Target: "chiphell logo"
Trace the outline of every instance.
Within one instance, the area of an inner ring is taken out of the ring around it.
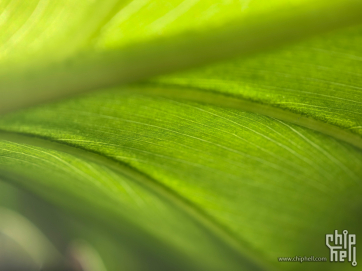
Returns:
[[[330,262],[344,262],[347,258],[349,262],[351,262],[352,266],[357,266],[356,255],[356,234],[348,234],[348,231],[346,230],[343,231],[343,235],[338,233],[336,229],[334,234],[326,234],[326,244],[330,250]]]

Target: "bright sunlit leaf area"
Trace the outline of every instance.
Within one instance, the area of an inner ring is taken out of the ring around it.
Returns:
[[[5,0],[0,2],[0,270],[88,271],[205,270],[217,271],[258,270],[359,270],[362,259],[359,241],[362,230],[362,2],[355,0],[269,0],[209,1],[187,0],[157,1],[87,0],[76,1],[64,0]]]

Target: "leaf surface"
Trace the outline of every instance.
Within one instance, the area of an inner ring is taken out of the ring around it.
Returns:
[[[63,31],[74,31],[72,20],[87,21],[91,10],[104,9],[104,18],[90,25],[80,42],[75,41],[72,49],[59,59],[60,63],[77,52],[101,52],[94,62],[79,57],[79,64],[68,67],[64,81],[52,80],[43,68],[35,69],[43,78],[27,81],[16,72],[3,82],[2,94],[12,93],[0,101],[3,111],[26,106],[17,95],[29,85],[28,91],[35,89],[33,102],[37,103],[46,90],[54,97],[57,88],[61,93],[86,90],[86,81],[100,92],[5,115],[0,120],[0,167],[1,177],[38,195],[87,221],[97,222],[114,237],[113,247],[127,239],[131,241],[134,251],[142,251],[149,258],[155,258],[154,266],[170,266],[184,270],[305,270],[305,265],[278,263],[277,257],[311,256],[328,257],[329,252],[325,245],[325,234],[344,229],[360,235],[362,160],[361,117],[361,71],[360,26],[333,32],[328,35],[242,59],[236,59],[185,72],[155,77],[141,83],[102,89],[103,83],[111,85],[121,81],[106,76],[115,67],[104,61],[103,51],[112,57],[137,44],[136,49],[146,53],[138,58],[151,66],[144,70],[134,70],[136,79],[144,77],[156,63],[143,58],[149,52],[145,48],[151,44],[160,52],[166,47],[176,49],[180,58],[188,56],[192,59],[201,51],[186,52],[179,42],[188,35],[194,44],[192,31],[203,33],[202,40],[215,29],[224,30],[225,18],[239,17],[234,5],[211,6],[217,10],[225,7],[225,13],[201,13],[205,21],[197,19],[186,22],[183,14],[193,15],[205,9],[206,2],[187,1],[163,6],[158,2],[133,1],[118,13],[110,1],[100,2],[82,2],[85,6],[69,22]],[[256,14],[284,6],[284,1],[268,2],[270,6],[262,1],[254,7]],[[321,263],[307,266],[311,270],[339,270],[350,266]],[[86,73],[80,75],[85,62],[98,76],[95,80]],[[54,42],[45,52],[58,51],[59,42]],[[221,48],[220,58],[227,56],[227,46]],[[123,63],[117,58],[114,63],[134,64],[135,58]],[[167,69],[179,68],[172,59]],[[300,5],[307,8],[310,3],[301,0]],[[9,52],[3,58],[15,59]],[[63,65],[53,70],[62,73]],[[140,265],[139,270],[147,270],[147,265]],[[167,54],[158,59],[161,65]],[[186,62],[185,67],[199,62]],[[283,42],[292,40],[283,35]],[[287,24],[282,30],[292,30]],[[63,7],[73,8],[71,2]],[[125,32],[117,32],[122,25]],[[31,40],[31,34],[22,38]],[[39,9],[40,2],[32,10]],[[254,10],[251,1],[250,14]],[[142,14],[151,14],[147,19]]]
[[[166,1],[120,1],[116,0],[96,1],[83,0],[75,2],[68,0],[55,1],[43,0],[20,1],[8,0],[0,3],[0,42],[0,112],[5,112],[87,91],[129,82],[156,75],[239,55],[244,56],[340,27],[361,23],[362,3],[358,0],[313,1],[309,0],[237,1],[221,1],[217,3],[213,1],[182,0]]]
[[[357,230],[358,223],[351,214],[360,208],[361,152],[353,146],[317,132],[272,118],[233,109],[228,109],[176,99],[134,94],[135,85],[130,89],[121,89],[13,115],[2,120],[3,129],[39,136],[61,143],[60,148],[45,140],[35,141],[30,137],[3,133],[1,164],[8,177],[21,174],[16,182],[58,204],[103,220],[114,229],[124,219],[166,243],[174,250],[183,252],[204,268],[237,270],[245,261],[238,262],[252,251],[251,259],[257,255],[272,265],[280,255],[302,255],[308,253],[319,256],[329,255],[324,244],[324,234],[338,227]],[[100,154],[111,161],[98,158],[90,159],[91,155],[83,154],[80,149]],[[69,151],[63,144],[71,146]],[[281,264],[280,268],[289,268]]]
[[[362,134],[362,83],[361,79],[362,69],[362,50],[360,44],[362,44],[362,28],[360,26],[312,39],[312,40],[269,53],[246,59],[238,59],[184,73],[160,77],[150,81],[159,84],[197,88],[207,92],[222,93],[228,96],[237,97],[251,102],[255,105],[259,104],[270,105],[276,109],[281,109],[337,126],[359,135],[354,142],[355,145]],[[328,128],[318,128],[322,123],[310,128],[316,129],[328,134]],[[337,136],[334,130],[330,135]],[[299,124],[308,126],[307,122]],[[294,120],[298,123],[304,120]]]

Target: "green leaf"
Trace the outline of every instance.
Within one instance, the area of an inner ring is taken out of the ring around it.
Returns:
[[[214,13],[204,8],[211,3],[188,1],[162,6],[161,2],[132,2],[110,21],[110,14],[118,14],[110,2],[80,2],[85,5],[67,24],[57,39],[43,51],[59,59],[37,58],[36,53],[17,46],[3,58],[15,64],[2,83],[0,104],[2,112],[92,88],[103,91],[2,116],[0,120],[0,177],[10,183],[26,189],[59,207],[59,211],[78,217],[80,228],[92,225],[95,229],[73,231],[95,245],[106,256],[107,250],[126,251],[135,259],[129,266],[135,270],[306,270],[335,270],[348,269],[351,263],[278,263],[278,257],[310,256],[329,257],[329,251],[325,244],[325,235],[338,229],[361,235],[362,124],[361,119],[361,26],[355,26],[282,48],[270,50],[277,45],[358,21],[359,1],[308,2],[297,1],[287,4],[281,1],[251,3],[240,36],[232,32],[243,24],[233,4],[223,6],[224,12]],[[104,89],[99,86],[111,85],[230,56],[237,52],[242,53],[243,57],[184,72],[156,77],[137,83]],[[89,20],[89,16],[98,9],[103,18],[94,18],[78,41],[70,42],[68,31],[78,32],[77,25]],[[27,58],[39,61],[33,71],[29,71],[26,63],[17,65],[15,50],[19,50],[19,59]],[[110,270],[118,270],[117,256],[108,256],[109,264],[105,263]],[[71,43],[62,56],[61,36]],[[249,39],[245,46],[235,47],[242,36]],[[227,38],[221,43],[212,43],[224,33]],[[269,50],[246,58],[253,50]],[[280,37],[265,45],[264,41],[276,36]],[[212,44],[210,50],[200,51],[208,43]],[[64,8],[74,9],[70,1]],[[118,33],[119,26],[124,26],[124,32]],[[250,32],[260,26],[263,31]],[[296,31],[295,36],[289,37],[291,30]],[[195,15],[205,16],[205,22]],[[29,42],[36,37],[29,34]],[[299,7],[291,12],[293,4]],[[260,14],[270,15],[260,19]],[[316,30],[308,28],[313,23]]]
[[[247,59],[239,59],[180,74],[164,76],[149,81],[172,87],[178,87],[195,88],[215,94],[223,94],[236,98],[240,102],[230,100],[224,102],[243,109],[283,119],[324,133],[341,139],[361,148],[362,122],[362,67],[361,63],[362,59],[362,28],[358,26],[313,39],[303,43],[270,53]],[[219,99],[213,99],[220,101],[216,103],[224,103]]]
[[[2,133],[1,160],[2,167],[8,178],[18,174],[17,182],[49,200],[79,212],[94,216],[110,226],[116,233],[134,230],[133,226],[120,230],[125,219],[172,247],[158,251],[178,250],[183,259],[189,257],[203,265],[201,269],[224,269],[237,270],[247,250],[274,264],[277,256],[310,254],[318,256],[327,256],[328,252],[324,244],[324,234],[330,232],[336,227],[356,229],[358,224],[349,213],[355,208],[361,208],[357,200],[360,194],[361,152],[353,147],[322,134],[277,120],[251,113],[176,100],[135,94],[122,90],[93,96],[37,109],[3,119],[2,128],[48,138],[61,144],[33,138],[28,136]],[[96,156],[91,153],[98,153],[104,156]],[[231,247],[237,251],[231,254]]]
[[[173,71],[230,57],[238,54],[244,56],[340,27],[361,23],[362,2],[358,0],[336,0],[330,1],[292,0],[255,1],[243,0],[224,1],[217,3],[211,1],[183,0],[163,1],[121,1],[117,0],[95,1],[84,0],[75,2],[70,0],[53,1],[45,0],[34,0],[23,2],[8,0],[0,3],[0,25],[1,29],[0,40],[0,112],[4,112],[107,86],[138,80],[153,75]]]

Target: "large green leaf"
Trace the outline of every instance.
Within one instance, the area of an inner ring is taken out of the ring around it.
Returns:
[[[39,135],[77,147],[67,147],[43,140],[36,140],[30,137],[3,133],[1,164],[8,178],[20,174],[17,182],[51,200],[83,213],[89,213],[116,228],[123,224],[123,218],[129,221],[191,257],[198,258],[207,270],[212,267],[235,270],[239,263],[224,246],[236,246],[242,258],[245,248],[254,250],[272,263],[276,262],[276,256],[310,254],[327,256],[328,252],[324,244],[324,234],[340,227],[356,230],[358,224],[351,215],[354,208],[360,208],[357,200],[360,194],[361,152],[346,144],[318,133],[277,120],[250,113],[175,100],[138,95],[122,90],[31,111],[3,119],[2,126],[6,129]],[[102,154],[111,160],[85,153],[78,148]],[[116,164],[114,160],[127,164],[130,168]],[[351,201],[345,202],[347,196]]]
[[[233,56],[237,54],[246,55],[310,36],[318,33],[361,22],[362,3],[358,0],[334,0],[330,1],[292,0],[254,1],[244,0],[218,1],[176,0],[170,1],[128,1],[112,0],[94,1],[84,0],[75,2],[70,0],[53,1],[45,0],[31,0],[25,1],[8,0],[0,2],[0,91],[1,95],[0,112],[4,112],[101,87],[137,80],[146,77]]]
[[[324,30],[358,21],[359,1],[333,1],[330,5],[326,2],[297,1],[287,4],[282,1],[252,3],[242,35],[235,35],[235,28],[243,26],[233,2],[224,6],[214,6],[205,12],[206,2],[186,1],[169,5],[159,2],[132,2],[110,21],[109,16],[118,12],[114,7],[119,1],[87,2],[58,33],[46,34],[47,18],[34,29],[53,41],[34,49],[24,49],[38,34],[30,34],[10,50],[3,56],[4,62],[13,65],[2,83],[0,107],[3,112],[71,93],[141,78],[145,76],[225,57],[237,52],[244,53],[243,59],[237,59],[185,72],[150,79],[141,83],[114,87],[92,94],[5,115],[0,120],[0,174],[4,180],[33,192],[69,213],[79,216],[81,222],[99,225],[100,230],[90,230],[81,236],[96,245],[122,250],[124,245],[137,262],[146,259],[147,264],[130,265],[132,269],[227,270],[339,270],[351,267],[350,263],[279,263],[277,257],[311,256],[328,257],[329,251],[325,244],[325,235],[338,229],[360,234],[362,161],[361,116],[361,26],[337,31],[314,39],[245,58],[246,53],[267,48]],[[78,40],[71,41],[68,33],[79,31],[78,25],[89,20],[88,16],[95,17]],[[211,50],[200,51],[204,45],[225,34],[227,38],[221,43],[212,43]],[[37,7],[23,9],[37,11],[30,18],[28,29],[46,1],[40,1]],[[235,47],[241,37],[250,38],[245,46]],[[301,20],[310,10],[317,11],[305,23]],[[279,34],[280,38],[263,46],[262,42]],[[32,73],[23,59],[31,63],[38,62]],[[66,14],[74,8],[70,2],[64,6]],[[193,14],[204,14],[204,21],[198,17],[188,21]],[[75,59],[75,66],[67,66],[66,59]],[[120,269],[113,263],[106,266],[113,270]],[[131,57],[122,62],[122,55],[129,53]],[[257,26],[264,31],[250,33]],[[291,5],[297,5],[298,9],[291,12]],[[62,52],[64,42],[71,43]],[[127,66],[131,71],[120,75]],[[300,31],[289,37],[292,29]],[[47,57],[38,56],[42,49]],[[90,15],[98,10],[99,17]],[[313,22],[316,30],[308,29]],[[225,11],[213,14],[213,9]],[[19,6],[35,4],[30,1]],[[21,24],[14,20],[14,28]],[[259,14],[270,15],[260,19]],[[121,25],[124,32],[117,32]]]

